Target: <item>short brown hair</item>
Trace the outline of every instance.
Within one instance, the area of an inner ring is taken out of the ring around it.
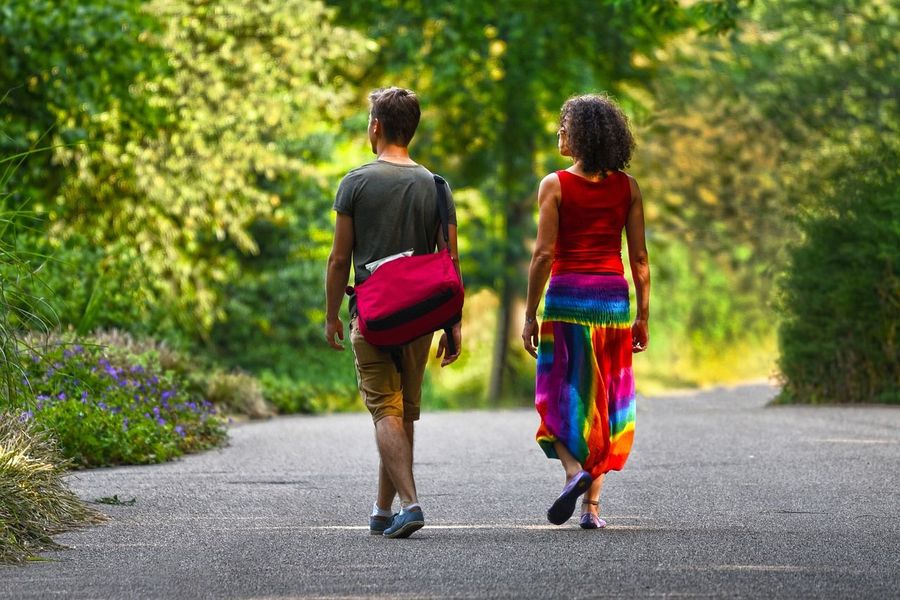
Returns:
[[[395,87],[376,89],[369,94],[369,98],[371,106],[371,116],[378,119],[383,129],[385,138],[388,142],[407,147],[413,137],[419,122],[421,113],[417,96],[412,90]]]
[[[560,116],[560,126],[566,129],[568,145],[573,157],[581,161],[583,169],[588,173],[623,170],[629,163],[635,144],[627,118],[619,106],[608,96],[601,94],[590,94],[571,98],[563,105]]]

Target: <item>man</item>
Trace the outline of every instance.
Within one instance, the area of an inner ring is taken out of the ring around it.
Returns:
[[[352,262],[357,286],[370,276],[365,264],[412,249],[415,254],[425,254],[446,246],[443,237],[439,234],[438,197],[432,173],[411,159],[408,148],[421,116],[417,96],[409,90],[392,87],[371,92],[368,136],[376,160],[350,171],[341,182],[333,208],[336,212],[335,234],[326,274],[326,314],[325,337],[334,350],[343,350],[344,330],[338,315]],[[424,515],[418,501],[413,473],[413,444],[414,422],[419,418],[422,380],[432,339],[431,333],[403,347],[398,366],[390,354],[369,344],[358,331],[354,298],[350,298],[350,341],[355,357],[358,384],[363,399],[373,418],[380,459],[377,496],[370,519],[370,533],[393,538],[405,538],[424,526]],[[461,330],[459,322],[451,329],[457,354],[449,355],[446,333],[442,335],[437,352],[443,368],[458,359],[461,347]],[[459,272],[455,207],[448,189],[450,251]],[[392,516],[391,506],[399,494],[401,510]]]

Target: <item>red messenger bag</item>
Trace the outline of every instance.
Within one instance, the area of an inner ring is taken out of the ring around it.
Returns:
[[[357,323],[360,333],[371,344],[387,351],[394,350],[422,336],[442,329],[446,331],[449,355],[456,354],[456,349],[450,328],[460,320],[464,299],[464,289],[449,251],[449,208],[445,180],[434,174],[442,234],[447,247],[434,253],[396,258],[382,264],[359,286],[347,288],[347,295],[356,295]]]

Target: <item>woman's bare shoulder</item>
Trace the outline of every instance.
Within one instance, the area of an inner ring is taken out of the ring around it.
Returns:
[[[555,188],[560,188],[560,180],[559,176],[557,172],[551,172],[543,178],[540,184],[541,188],[545,188],[546,187],[550,189]]]

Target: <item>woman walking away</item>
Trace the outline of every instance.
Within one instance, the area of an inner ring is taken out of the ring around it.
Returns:
[[[548,457],[561,459],[567,483],[546,514],[550,522],[561,525],[573,515],[578,497],[583,496],[580,527],[593,530],[607,525],[599,516],[599,499],[605,473],[623,468],[632,445],[635,417],[635,397],[631,355],[647,349],[650,280],[641,195],[636,181],[624,171],[635,145],[625,115],[611,99],[597,94],[570,98],[561,109],[558,152],[575,160],[571,167],[547,175],[540,184],[538,234],[530,267],[523,339],[526,350],[537,359],[536,407],[541,419],[536,440]],[[636,289],[637,312],[635,321],[630,325],[629,290],[621,257],[622,229],[626,232],[631,270]],[[539,328],[535,314],[549,276],[542,321]]]

